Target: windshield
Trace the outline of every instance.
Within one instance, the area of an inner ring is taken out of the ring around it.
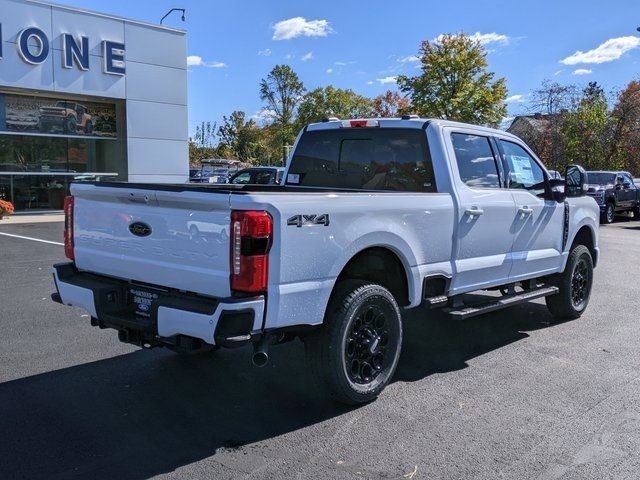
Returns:
[[[615,183],[615,179],[616,175],[615,173],[601,172],[587,172],[587,183],[591,184],[606,185]]]
[[[424,131],[416,129],[374,128],[343,128],[330,130],[310,131],[303,135],[294,153],[286,180],[286,184],[316,187],[424,192],[436,192],[432,166]]]

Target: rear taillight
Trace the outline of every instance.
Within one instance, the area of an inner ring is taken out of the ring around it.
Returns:
[[[247,293],[262,293],[267,290],[268,272],[268,253],[272,243],[273,229],[273,219],[266,211],[231,211],[231,250],[230,254],[231,266],[230,286],[232,291]]]
[[[64,236],[64,248],[66,257],[72,260],[75,260],[74,251],[74,241],[73,234],[74,228],[73,224],[74,202],[74,196],[66,196],[64,200],[64,215],[65,219]]]

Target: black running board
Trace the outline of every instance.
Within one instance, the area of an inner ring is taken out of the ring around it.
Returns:
[[[539,298],[557,294],[559,290],[556,286],[547,286],[529,290],[515,294],[507,295],[492,301],[483,304],[455,309],[445,310],[453,319],[462,320],[516,305],[530,301]]]

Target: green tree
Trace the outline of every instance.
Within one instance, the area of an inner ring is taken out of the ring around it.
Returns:
[[[305,94],[298,108],[297,123],[298,127],[301,128],[308,124],[321,121],[325,118],[332,117],[337,117],[343,119],[369,117],[373,115],[373,105],[371,100],[354,92],[353,90],[336,88],[331,86],[317,88]]]
[[[298,76],[288,65],[276,65],[267,76],[260,83],[260,99],[266,103],[265,111],[269,112],[274,128],[273,144],[282,150],[282,159],[286,159],[285,147],[293,142],[295,135],[294,121],[297,108],[302,100],[305,88]]]
[[[495,73],[487,71],[486,51],[482,45],[465,34],[460,34],[445,34],[436,41],[422,41],[419,56],[421,60],[422,73],[414,77],[400,76],[397,80],[400,90],[409,96],[415,112],[426,117],[444,118],[478,124],[484,124],[497,127],[507,113],[504,101],[507,94],[505,78],[494,79]]]
[[[620,168],[616,161],[608,158],[611,150],[611,122],[608,110],[607,100],[603,90],[596,82],[590,82],[584,90],[574,110],[565,114],[561,127],[561,133],[564,139],[564,145],[565,155],[568,163],[578,163],[588,169],[615,169]]]
[[[212,148],[215,143],[216,123],[206,122],[202,121],[201,124],[196,126],[196,131],[194,137],[191,139],[195,144],[198,147]]]

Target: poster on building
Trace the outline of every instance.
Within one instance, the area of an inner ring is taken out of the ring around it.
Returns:
[[[8,94],[0,94],[0,131],[49,134],[47,135],[76,135],[92,137],[111,138],[117,137],[116,109],[114,104],[29,96]]]

